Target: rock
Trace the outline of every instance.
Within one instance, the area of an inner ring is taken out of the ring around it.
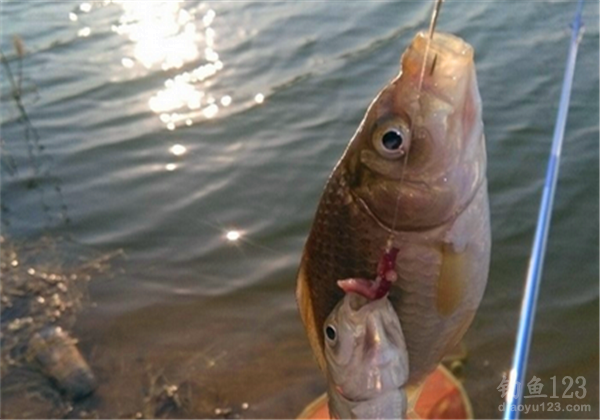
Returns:
[[[49,326],[34,334],[30,339],[27,354],[27,358],[33,363],[37,364],[42,372],[48,377],[65,393],[74,400],[84,397],[92,393],[97,388],[97,382],[89,366],[77,348],[75,339],[71,338],[61,327]]]

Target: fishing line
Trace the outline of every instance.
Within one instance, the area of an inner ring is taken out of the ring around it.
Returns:
[[[417,88],[417,97],[416,101],[417,105],[417,109],[419,112],[422,87],[430,48],[437,23],[439,12],[444,1],[445,0],[436,0],[432,13],[428,34],[428,38],[420,71],[419,80]],[[395,205],[394,214],[390,235],[386,244],[386,252],[391,249],[396,233],[395,229],[397,224],[398,214],[398,210],[401,198],[401,189],[399,189]],[[403,183],[406,171],[410,149],[409,147],[404,157],[399,185],[400,188]],[[412,117],[410,124],[410,134],[412,138],[415,125],[415,119]]]
[[[417,88],[417,111],[420,111],[420,102],[422,89],[429,52],[436,26],[440,10],[444,0],[436,0],[432,13],[429,28],[427,41],[419,76],[419,80]],[[396,234],[396,228],[398,216],[398,211],[401,199],[401,189],[399,189],[395,205],[392,227],[385,248],[386,253],[391,251]],[[409,405],[407,414],[412,414],[413,417],[417,417],[415,411],[416,403],[420,396],[423,389],[423,382],[413,389],[412,394],[408,399]],[[406,152],[402,166],[402,170],[399,183],[399,187],[403,185],[410,149]],[[415,118],[412,118],[410,124],[410,135],[413,136],[415,124]]]

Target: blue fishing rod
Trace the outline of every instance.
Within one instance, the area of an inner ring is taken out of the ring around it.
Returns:
[[[516,408],[521,402],[523,386],[531,340],[536,306],[543,267],[554,197],[557,183],[560,159],[569,104],[578,47],[581,37],[583,0],[579,0],[572,26],[571,39],[557,117],[554,130],[551,153],[549,158],[534,240],[527,273],[524,295],[521,307],[520,317],[512,366],[510,371],[504,416],[506,420],[519,418],[519,409],[511,410],[512,406]]]

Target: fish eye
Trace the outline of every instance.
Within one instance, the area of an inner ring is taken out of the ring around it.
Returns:
[[[394,119],[392,120],[388,120],[381,124],[378,124],[373,134],[373,144],[378,153],[384,158],[392,160],[397,159],[405,155],[410,142],[409,126],[405,121],[398,119]]]
[[[391,151],[397,150],[401,146],[403,142],[403,138],[401,133],[397,130],[392,129],[388,131],[382,136],[381,141],[384,148]]]
[[[337,332],[334,326],[332,325],[327,325],[325,329],[325,335],[330,342],[333,343],[334,343],[337,337]]]

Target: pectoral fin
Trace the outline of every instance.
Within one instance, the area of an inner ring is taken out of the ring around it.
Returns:
[[[453,314],[463,300],[465,295],[467,282],[469,278],[469,259],[471,256],[468,245],[460,252],[456,252],[451,244],[442,246],[442,262],[437,285],[437,309],[440,315],[447,317]]]

